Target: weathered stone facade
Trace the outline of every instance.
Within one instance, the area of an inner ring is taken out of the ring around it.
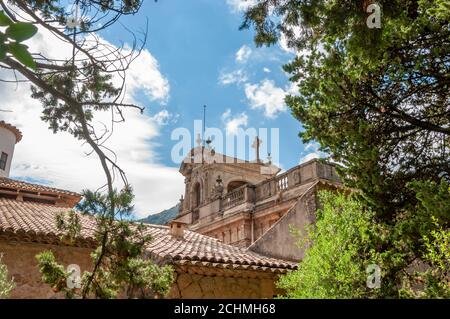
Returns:
[[[186,191],[181,210],[180,221],[171,223],[171,227],[156,225],[145,225],[143,235],[151,236],[152,240],[145,248],[145,256],[160,264],[172,264],[176,270],[176,280],[169,294],[169,298],[271,298],[276,294],[275,283],[279,275],[296,268],[296,263],[269,257],[224,243],[232,243],[248,247],[250,234],[254,233],[254,224],[248,222],[248,213],[259,193],[252,185],[269,181],[279,171],[269,165],[239,161],[229,163],[235,159],[218,154],[209,154],[209,165],[200,167],[187,164],[181,168],[186,177]],[[11,298],[62,298],[62,293],[56,293],[47,285],[43,283],[37,264],[36,255],[44,251],[52,251],[58,263],[65,265],[78,265],[82,271],[92,271],[91,251],[97,246],[97,221],[89,215],[77,213],[81,229],[75,241],[70,243],[64,240],[61,231],[56,225],[56,216],[72,211],[82,196],[74,192],[16,180],[0,176],[0,253],[16,285]],[[213,211],[216,215],[229,214],[233,211],[241,213],[242,203],[246,208],[242,214],[228,223],[229,228],[219,230],[211,229],[207,233],[221,240],[187,230],[183,218],[189,223],[211,220]],[[6,144],[13,144],[21,138],[20,132],[12,126],[1,123],[1,134],[15,134],[16,139],[7,139]],[[262,213],[258,221],[264,221],[261,230],[275,222],[276,218]]]
[[[197,299],[211,299],[218,298],[222,299],[233,298],[239,299],[262,298],[273,298],[276,294],[275,282],[278,277],[271,274],[263,274],[259,272],[244,270],[218,270],[201,267],[176,267],[176,281],[168,297],[170,298]]]
[[[225,209],[243,196],[251,196],[252,194],[244,190],[235,193],[235,197],[223,200],[223,196],[235,190],[240,189],[245,185],[252,185],[272,178],[280,169],[272,169],[267,175],[260,172],[268,167],[260,162],[249,162],[233,158],[220,154],[214,154],[214,156],[206,156],[207,152],[205,149],[205,159],[203,163],[198,163],[198,155],[201,155],[201,149],[193,149],[194,154],[193,159],[197,164],[183,162],[179,171],[185,176],[185,192],[180,209],[180,215],[178,219],[190,224],[210,218],[211,211],[219,212]]]
[[[247,162],[227,157],[220,154],[215,154],[215,158],[227,158],[222,161],[184,162],[181,166],[180,171],[185,177],[186,182],[185,195],[177,220],[187,223],[192,230],[217,239],[224,243],[246,248],[262,253],[279,258],[299,261],[303,255],[294,243],[289,231],[289,224],[303,228],[306,224],[314,221],[316,196],[317,190],[324,187],[340,187],[340,181],[333,164],[323,163],[317,160],[313,160],[290,169],[282,174],[277,175],[279,169],[274,169],[273,165],[256,162]],[[224,189],[219,197],[211,186],[214,181]],[[304,205],[299,204],[299,200],[309,202],[307,211]],[[289,212],[296,217],[288,217],[289,221],[282,221]]]
[[[47,250],[51,250],[59,262],[66,266],[73,264],[79,265],[82,271],[91,269],[90,254],[91,250],[87,248],[72,247],[34,243],[0,240],[0,253],[3,253],[3,261],[6,265],[10,276],[13,277],[16,287],[12,292],[10,298],[61,298],[63,295],[57,294],[51,289],[49,285],[42,283],[41,275],[38,269],[37,262],[35,256],[40,253]]]
[[[175,266],[175,281],[167,298],[248,298],[272,298],[276,293],[275,282],[279,275],[260,271],[220,269],[198,266]],[[50,250],[54,253],[56,259],[66,267],[71,264],[76,264],[80,266],[81,271],[92,270],[90,255],[91,249],[75,247],[0,240],[0,253],[3,253],[3,262],[7,265],[10,276],[14,278],[16,286],[9,298],[25,298],[29,299],[42,298],[63,298],[62,293],[55,293],[48,284],[43,284],[35,256],[43,251]]]

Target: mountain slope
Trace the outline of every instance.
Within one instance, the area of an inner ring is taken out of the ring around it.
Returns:
[[[144,223],[164,225],[165,224],[169,221],[173,219],[177,216],[179,207],[179,203],[175,206],[158,213],[147,216],[147,217],[140,220],[139,221]]]

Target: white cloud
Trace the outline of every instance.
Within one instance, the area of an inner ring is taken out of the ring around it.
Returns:
[[[248,81],[248,78],[246,73],[241,69],[226,73],[221,73],[219,77],[219,83],[223,85],[227,85],[236,83],[237,84],[244,83]]]
[[[242,63],[246,62],[250,56],[252,52],[252,49],[248,46],[247,45],[243,45],[236,53],[236,61]]]
[[[12,109],[11,113],[0,112],[0,118],[20,128],[24,136],[22,141],[17,144],[12,164],[11,176],[23,179],[29,178],[44,181],[52,186],[79,192],[85,189],[96,189],[105,183],[105,178],[99,162],[95,154],[85,156],[91,149],[67,133],[52,134],[47,124],[40,120],[42,105],[30,97],[29,83],[25,83],[17,85],[2,83],[0,87],[1,101],[4,109]],[[133,109],[124,109],[126,122],[114,124],[114,133],[105,145],[117,154],[118,163],[125,171],[129,181],[135,189],[136,216],[142,217],[154,212],[173,206],[184,191],[183,178],[176,168],[163,166],[154,161],[156,154],[154,150],[155,139],[159,134],[158,119],[164,119],[171,115],[163,111],[152,117],[144,115]],[[169,92],[168,82],[159,71],[157,60],[145,49],[131,67],[127,81],[127,99],[133,101],[135,94],[143,93],[151,100],[163,102],[167,100]],[[48,34],[41,33],[27,43],[34,52],[43,52],[56,56],[70,56],[71,48],[61,46],[60,41],[56,41]],[[110,112],[95,112],[93,124],[97,127],[102,127],[99,122],[111,126]],[[6,71],[0,71],[0,78],[4,79]]]
[[[168,101],[170,88],[168,80],[160,73],[159,64],[155,57],[146,49],[144,49],[139,56],[131,65],[127,72],[126,85],[127,92],[134,97],[138,91],[144,92],[148,99],[161,102],[164,104]],[[124,52],[126,54],[129,49]]]
[[[263,71],[266,73],[270,73],[271,71],[269,68],[265,67],[264,66]]]
[[[231,113],[231,109],[228,108],[222,115],[222,117],[221,115],[223,121],[224,121],[230,117]]]
[[[246,127],[248,123],[248,117],[246,113],[244,112],[240,113],[233,117],[231,115],[231,110],[227,109],[225,113],[222,114],[222,119],[225,123],[226,130],[227,134],[236,134],[240,128]]]
[[[284,52],[296,55],[297,56],[301,56],[306,57],[310,56],[311,52],[309,49],[303,49],[299,51],[295,46],[295,43],[289,43],[285,34],[281,33],[278,43],[279,46]],[[292,32],[293,37],[298,41],[298,40],[301,36],[302,30],[300,26],[291,26],[290,29]],[[322,44],[318,44],[318,50],[323,53],[327,53],[324,49]]]
[[[304,148],[304,155],[300,159],[299,164],[305,163],[313,159],[317,159],[326,157],[328,155],[327,154],[319,150],[319,144],[316,142],[311,142],[305,145]]]
[[[151,119],[159,125],[166,125],[172,122],[172,123],[176,122],[178,118],[178,114],[176,115],[175,115],[171,113],[167,110],[162,110],[149,118],[151,118]]]
[[[289,86],[286,89],[286,94],[294,96],[299,95],[299,83],[295,82],[290,82]]]
[[[226,0],[227,4],[229,5],[233,12],[239,12],[247,10],[250,7],[256,4],[257,2],[257,0]]]
[[[318,159],[322,157],[319,153],[318,153],[312,152],[314,153],[309,153],[301,158],[299,162],[299,164],[302,164],[307,162],[313,159]]]
[[[304,148],[305,151],[314,150],[316,151],[318,148],[318,144],[314,142],[311,142],[307,144],[306,145]]]
[[[265,79],[258,84],[245,84],[245,92],[246,96],[250,103],[250,107],[253,109],[263,109],[266,117],[273,118],[277,116],[280,112],[284,112],[287,108],[284,102],[284,100],[286,93],[284,89],[275,86],[274,82],[271,80]]]
[[[286,52],[294,54],[298,51],[290,45],[284,33],[281,33],[280,36],[278,43],[281,49]],[[291,27],[291,29],[295,38],[299,37],[301,33],[301,31],[300,27],[296,26],[297,27]]]
[[[159,69],[159,64],[155,57],[146,49],[143,49],[130,65],[126,73],[126,81],[125,90],[127,100],[134,102],[138,92],[144,93],[147,98],[152,101],[156,101],[164,104],[168,101],[170,88],[169,82],[161,73]],[[31,51],[41,53],[47,57],[52,58],[59,59],[63,56],[67,58],[72,56],[72,46],[62,42],[46,29],[40,28],[40,31],[30,40],[26,43],[30,46]],[[100,59],[106,53],[110,54],[102,59],[106,60],[118,55],[114,52],[115,46],[103,38],[97,36],[89,35],[84,42],[88,48],[90,44],[94,49],[100,42],[99,49],[92,54]],[[125,44],[122,49],[122,56],[136,56],[136,52],[132,55],[132,50],[129,45]],[[120,69],[124,67],[119,60],[110,64],[110,68],[116,67]],[[116,77],[112,79],[116,85],[121,85],[123,78]],[[82,54],[78,53],[78,58],[82,58]]]

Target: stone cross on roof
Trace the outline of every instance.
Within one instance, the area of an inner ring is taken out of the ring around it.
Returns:
[[[259,162],[260,162],[259,151],[261,143],[262,145],[262,140],[257,136],[256,136],[254,141],[252,145],[252,148],[255,148],[256,152],[256,161]]]

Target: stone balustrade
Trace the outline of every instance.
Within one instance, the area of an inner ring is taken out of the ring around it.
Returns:
[[[336,182],[340,181],[339,177],[336,172],[334,164],[328,164],[322,163],[316,160],[314,160],[307,163],[299,165],[269,180],[261,182],[255,186],[255,193],[257,202],[268,198],[282,191],[291,189],[301,184],[307,183],[315,179],[320,178]]]
[[[200,207],[204,212],[199,215],[198,208],[192,211],[192,223],[196,223],[201,224],[210,222],[217,218],[226,211],[245,203],[249,203],[254,204],[265,200],[281,192],[287,191],[303,184],[311,182],[317,179],[325,179],[334,182],[340,181],[335,169],[335,165],[319,162],[317,159],[312,161],[299,165],[287,171],[272,178],[255,185],[246,184],[239,187],[217,199]],[[214,203],[216,208],[211,208]]]
[[[244,185],[226,194],[221,200],[221,209],[224,210],[234,207],[244,202],[245,200],[245,190],[248,186],[249,185]]]

